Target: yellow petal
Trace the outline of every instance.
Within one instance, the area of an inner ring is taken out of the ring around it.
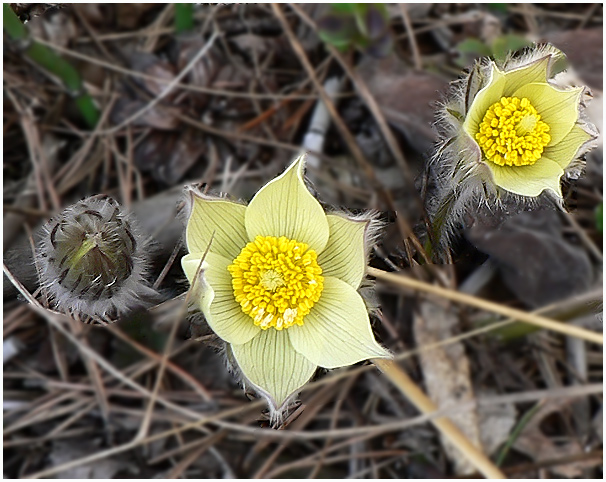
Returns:
[[[280,331],[270,328],[261,332],[248,343],[241,345],[232,345],[231,348],[238,365],[245,376],[254,386],[268,396],[276,409],[280,408],[290,395],[297,391],[311,379],[317,367],[294,349],[289,340],[286,329]]]
[[[505,86],[503,94],[505,96],[511,96],[518,89],[526,84],[535,83],[547,83],[547,72],[549,68],[549,64],[552,58],[552,55],[548,55],[544,57],[518,68],[506,72]]]
[[[242,312],[240,305],[235,300],[233,292],[231,275],[226,268],[233,261],[214,253],[208,253],[201,270],[201,275],[196,284],[199,288],[195,289],[194,294],[199,297],[198,304],[210,327],[217,335],[228,343],[237,344],[248,343],[261,329],[255,326],[251,317]],[[200,254],[189,254],[182,258],[182,267],[188,279],[191,283],[200,262]]]
[[[390,356],[376,341],[372,332],[366,306],[357,291],[345,282],[333,277],[326,277],[324,281],[324,287],[321,297],[304,319],[303,326],[295,325],[286,330],[295,349],[313,363],[328,369],[350,365],[366,359],[379,357],[381,358]]]
[[[555,145],[546,147],[544,150],[543,155],[556,162],[560,167],[564,169],[570,164],[572,160],[576,159],[580,148],[587,142],[594,138],[592,135],[584,130],[576,124],[572,129],[560,142]]]
[[[318,258],[318,263],[323,271],[323,276],[331,276],[341,279],[357,290],[364,276],[366,264],[366,257],[364,239],[369,222],[352,220],[336,215],[327,215],[330,232],[330,237],[327,245]]]
[[[257,235],[278,237],[283,236],[301,242],[306,243],[319,254],[327,244],[329,235],[329,228],[325,213],[318,201],[309,192],[303,180],[304,154],[293,162],[284,173],[271,181],[258,191],[247,208],[245,218],[245,224],[249,239],[253,240]]]
[[[543,156],[534,165],[520,166],[500,166],[490,162],[487,163],[492,172],[495,184],[506,190],[519,195],[526,196],[536,197],[544,190],[548,189],[554,192],[558,197],[562,197],[560,185],[560,178],[564,172],[560,166],[555,162],[547,157]]]
[[[192,211],[187,224],[186,233],[187,248],[190,253],[204,253],[213,233],[214,237],[209,251],[234,260],[248,241],[244,221],[246,207],[230,201],[205,197],[190,190],[192,206]]]
[[[565,91],[559,90],[546,83],[531,83],[523,86],[516,90],[513,95],[519,98],[528,98],[531,103],[541,116],[541,120],[548,124],[550,128],[549,133],[551,140],[549,144],[550,146],[558,144],[571,130],[578,118],[578,113],[580,98],[584,88],[578,88]]]
[[[502,98],[506,83],[505,74],[499,70],[495,64],[491,61],[491,77],[487,85],[478,92],[473,102],[464,122],[464,129],[471,137],[475,139],[475,135],[478,131],[478,127],[485,115],[488,108]]]

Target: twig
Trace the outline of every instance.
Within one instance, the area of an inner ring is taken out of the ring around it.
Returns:
[[[173,80],[152,75],[126,68],[68,49],[36,37],[35,40],[39,43],[55,50],[67,56],[102,67],[108,70],[121,73],[129,76],[162,84],[171,84]],[[270,94],[232,91],[228,90],[181,83],[177,83],[174,87],[184,90],[220,96],[249,99],[253,98],[261,100],[274,100],[278,99],[293,100],[317,100],[318,96],[314,94],[298,94],[294,93],[288,94]],[[350,98],[354,95],[351,91],[336,95],[340,98]]]
[[[505,306],[496,303],[463,293],[443,288],[424,282],[414,279],[386,272],[375,268],[369,267],[367,271],[369,275],[381,280],[413,290],[417,290],[432,294],[460,303],[472,306],[484,310],[492,312],[566,335],[570,336],[574,336],[594,343],[603,344],[603,335],[577,326],[561,323],[551,319],[541,316]]]
[[[472,444],[469,440],[451,420],[446,418],[433,418],[432,422],[448,440],[453,443],[476,468],[484,475],[489,478],[505,479],[505,475],[476,447]],[[437,407],[397,364],[393,359],[373,359],[372,361],[379,370],[387,376],[390,380],[402,393],[407,398],[417,407],[421,413],[426,414],[432,413],[438,411]]]
[[[399,6],[403,21],[409,41],[410,45],[413,55],[414,65],[417,70],[422,70],[423,66],[417,43],[415,34],[406,5],[404,3],[400,3]]]

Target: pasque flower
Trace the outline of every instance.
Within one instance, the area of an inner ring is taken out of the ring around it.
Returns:
[[[549,45],[529,49],[524,56],[510,58],[501,64],[486,60],[478,62],[464,78],[454,85],[452,95],[439,112],[440,145],[433,162],[439,191],[440,207],[444,215],[446,202],[451,218],[473,202],[488,202],[507,197],[521,203],[531,201],[545,191],[559,201],[562,197],[560,182],[564,175],[577,176],[582,166],[580,159],[591,147],[596,135],[595,128],[585,118],[584,109],[590,95],[586,87],[571,85],[564,73],[554,74],[565,58],[561,51]]]
[[[210,248],[202,263],[198,281],[197,302],[212,330],[228,344],[228,349],[248,383],[268,400],[275,411],[311,378],[318,366],[330,369],[349,365],[369,358],[388,357],[388,353],[374,339],[365,302],[358,292],[365,275],[370,218],[353,218],[338,214],[327,214],[306,187],[303,179],[304,155],[295,160],[284,173],[261,188],[247,206],[221,198],[212,198],[193,189],[189,191],[190,214],[186,231],[188,254],[182,260],[182,266],[191,284],[209,243]]]
[[[114,321],[118,315],[146,306],[157,297],[157,293],[147,284],[148,259],[150,244],[140,231],[134,218],[130,215],[113,199],[105,195],[95,195],[73,204],[51,219],[43,226],[37,248],[40,284],[48,295],[52,304],[59,310],[77,315],[82,321],[103,323]]]

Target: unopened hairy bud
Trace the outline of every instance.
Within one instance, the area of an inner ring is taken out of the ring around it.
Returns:
[[[146,273],[148,244],[143,239],[134,222],[114,199],[103,194],[86,198],[67,208],[45,224],[37,249],[40,271],[40,286],[49,294],[51,303],[62,312],[77,314],[80,318],[107,321],[113,320],[120,314],[144,306],[154,292],[148,285],[145,277]]]

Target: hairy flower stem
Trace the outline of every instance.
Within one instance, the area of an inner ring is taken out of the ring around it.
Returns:
[[[69,63],[47,47],[31,39],[26,28],[21,22],[7,2],[3,6],[3,25],[6,32],[13,41],[21,43],[25,54],[43,69],[60,78],[69,93],[73,98],[89,127],[94,128],[99,118],[99,112],[90,95],[85,92],[81,78],[77,70]]]
[[[450,216],[456,199],[454,190],[447,195],[443,197],[438,208],[432,218],[431,223],[431,229],[429,235],[429,239],[425,247],[428,259],[432,260],[437,253],[439,253],[444,240],[447,236],[446,230],[446,223]]]
[[[542,328],[595,343],[603,345],[603,334],[553,320],[542,316],[512,308],[466,294],[432,285],[418,280],[383,271],[369,266],[367,274],[383,281],[403,287],[428,293],[457,302],[495,313]]]
[[[459,449],[476,468],[480,472],[488,478],[499,479],[506,479],[505,475],[475,446],[468,439],[450,419],[443,417],[438,417],[431,420],[439,431],[454,445]],[[434,403],[409,377],[393,359],[372,359],[373,364],[401,391],[403,395],[411,401],[421,413],[426,414],[434,413],[439,409]]]

